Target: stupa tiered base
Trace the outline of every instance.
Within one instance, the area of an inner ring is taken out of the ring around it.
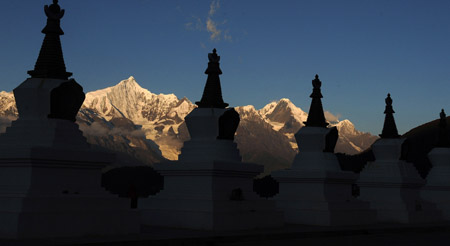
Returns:
[[[405,139],[394,138],[378,139],[372,146],[376,158],[376,162],[369,162],[360,174],[360,177],[357,183],[360,187],[360,198],[365,201],[369,201],[372,208],[377,210],[377,221],[382,222],[413,223],[428,223],[440,221],[441,215],[433,204],[420,198],[420,188],[424,185],[424,181],[420,176],[412,163],[408,163],[402,160],[399,160],[402,147],[401,147]]]
[[[112,159],[108,154],[84,150],[60,150],[53,148],[40,147],[22,148],[0,146],[0,238],[38,238],[61,237],[74,237],[96,235],[139,234],[139,216],[137,212],[130,210],[128,200],[111,195],[101,188],[101,169]]]
[[[435,204],[442,214],[443,220],[450,220],[450,148],[434,148],[428,155],[428,157],[432,163],[433,167],[428,174],[426,180],[426,184],[421,190],[421,198],[427,201]]]
[[[73,119],[77,111],[70,103],[65,104],[58,100],[58,96],[67,94],[71,91],[65,91],[60,94],[52,92],[67,85],[78,87],[75,81],[48,79],[28,79],[14,90],[20,116],[0,137],[0,238],[40,238],[63,237],[79,237],[93,235],[119,235],[140,233],[139,213],[130,209],[128,200],[111,195],[101,187],[101,169],[113,161],[114,157],[111,153],[101,152],[92,150],[76,124],[70,120],[47,117],[53,112],[55,116],[64,118],[64,112],[55,107],[68,107],[73,109],[70,115]]]
[[[351,185],[356,178],[356,175],[350,172],[332,172],[284,170],[275,172],[271,175],[280,183],[280,194],[275,197],[278,208],[282,209],[285,215],[285,219],[286,223],[331,226],[373,224],[376,218],[376,212],[369,209],[369,203],[360,201],[351,196]]]
[[[100,185],[101,175],[100,169],[106,165],[105,160],[111,159],[105,154],[87,151],[56,150],[52,148],[35,147],[37,148],[15,149],[0,148],[0,169],[0,238],[38,238],[61,237],[74,237],[96,235],[139,234],[139,217],[137,211],[130,210],[128,200],[116,197],[103,190]]]
[[[282,212],[276,210],[275,202],[261,198],[253,192],[253,178],[264,170],[260,165],[239,162],[223,161],[205,161],[203,162],[173,162],[156,164],[155,169],[164,176],[164,189],[157,195],[141,201],[139,207],[141,211],[141,223],[145,225],[184,228],[219,231],[226,230],[242,230],[259,228],[280,227],[284,224]]]
[[[272,177],[279,182],[279,194],[275,196],[278,208],[282,209],[285,215],[286,223],[330,226],[371,224],[375,223],[376,212],[370,209],[368,202],[359,201],[353,197],[351,188],[357,177],[355,173],[340,170],[339,164],[334,154],[329,152],[323,152],[327,143],[325,143],[334,129],[321,127],[302,127],[296,135],[297,141],[299,144],[300,153],[295,158],[291,169],[272,172]]]

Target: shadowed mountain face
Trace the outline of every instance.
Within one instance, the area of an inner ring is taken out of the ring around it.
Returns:
[[[143,164],[151,165],[164,160],[157,144],[151,140],[145,138],[145,133],[141,130],[140,126],[134,124],[131,120],[122,117],[112,118],[109,121],[95,113],[92,109],[82,108],[78,114],[76,124],[77,122],[84,135],[89,143],[95,146],[99,146],[115,152],[121,153],[119,162],[114,165],[123,166],[131,166]]]
[[[237,142],[242,158],[244,162],[251,162],[265,165],[264,174],[269,174],[271,171],[288,168],[291,164],[296,152],[291,146],[287,137],[281,132],[273,130],[272,125],[265,121],[253,106],[246,106],[242,107],[237,107],[236,110],[240,115],[241,121],[237,131],[235,141]]]
[[[161,161],[165,158],[173,160],[177,159],[184,141],[190,138],[183,118],[196,107],[192,102],[185,98],[179,99],[174,94],[155,94],[142,87],[131,77],[114,86],[88,93],[81,109],[77,117],[77,122],[87,138],[89,143],[100,146],[129,155],[145,163],[150,164]],[[303,126],[308,114],[296,106],[288,99],[282,99],[276,102],[271,102],[261,109],[257,110],[252,106],[236,107],[236,111],[240,114],[240,123],[235,136],[243,161],[263,164],[266,168],[266,174],[273,170],[289,167],[298,149],[293,135]],[[377,137],[370,134],[357,131],[351,122],[347,120],[339,121],[329,112],[324,113],[331,126],[337,126],[339,133],[339,138],[336,148],[336,152],[355,154],[369,147]],[[0,126],[4,127],[17,117],[13,93],[0,92]]]

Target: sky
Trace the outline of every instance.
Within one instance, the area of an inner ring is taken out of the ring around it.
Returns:
[[[309,110],[312,81],[317,73],[321,79],[324,109],[353,122],[358,130],[380,135],[384,119],[385,98],[388,92],[392,96],[398,130],[402,134],[419,125],[438,118],[441,107],[450,113],[450,1],[441,0],[271,0],[103,0],[60,0],[59,4],[66,12],[60,23],[65,34],[61,39],[67,69],[86,92],[112,86],[132,75],[142,87],[154,93],[174,94],[179,98],[186,97],[193,102],[200,100],[206,80],[207,54],[215,47],[221,58],[223,100],[233,106],[254,105],[257,110],[272,101],[287,98],[305,111]],[[33,69],[44,36],[41,31],[47,21],[42,7],[52,0],[21,0],[17,1],[3,1],[0,10],[0,90],[11,91],[28,77],[26,72]]]

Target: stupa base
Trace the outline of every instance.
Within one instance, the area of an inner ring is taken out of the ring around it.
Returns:
[[[181,162],[163,163],[155,166],[155,169],[163,175],[165,180],[165,188],[158,195],[140,201],[141,217],[141,223],[145,225],[218,231],[229,230],[242,230],[277,227],[283,226],[283,217],[282,212],[277,210],[274,201],[263,199],[253,192],[253,177],[262,171],[262,166],[254,164],[220,161],[213,161],[209,162]]]
[[[74,150],[37,147],[2,146],[0,157],[0,237],[16,239],[36,238],[71,237],[80,237],[92,235],[119,235],[136,234],[140,232],[139,216],[138,212],[129,208],[129,199],[119,198],[106,192],[101,186],[101,168],[112,160],[111,154],[89,150]]]
[[[280,193],[273,198],[277,203],[277,207],[284,212],[286,223],[295,224],[302,224],[326,226],[361,225],[375,223],[376,215],[376,211],[370,209],[369,203],[357,200],[351,194],[351,185],[357,177],[354,173],[341,171],[323,171],[301,170],[282,170],[271,173],[272,175],[280,184]]]

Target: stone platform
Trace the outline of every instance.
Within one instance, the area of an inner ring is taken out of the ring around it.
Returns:
[[[219,232],[169,228],[146,226],[141,227],[141,234],[126,236],[97,236],[70,238],[59,238],[24,240],[10,240],[0,239],[0,245],[5,246],[99,246],[139,246],[143,245],[166,246],[192,246],[228,246],[280,246],[300,245],[305,246],[314,245],[343,246],[374,246],[378,245],[419,246],[429,246],[431,241],[435,245],[446,245],[450,238],[450,224],[425,224],[415,225],[381,224],[366,226],[349,226],[331,227],[296,225],[287,224],[283,228]]]

